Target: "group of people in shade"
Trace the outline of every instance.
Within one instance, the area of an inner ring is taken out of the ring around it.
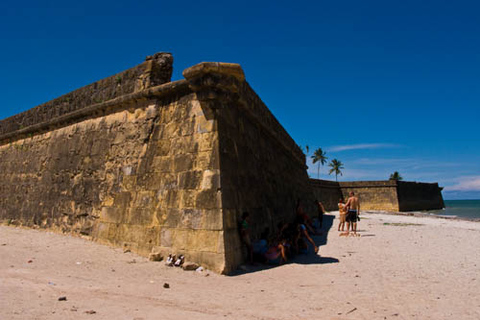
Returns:
[[[293,222],[280,222],[277,226],[277,232],[272,234],[267,227],[258,239],[252,243],[250,233],[250,216],[248,212],[244,212],[239,226],[241,239],[247,249],[248,255],[248,262],[253,263],[282,264],[293,258],[296,254],[308,254],[310,250],[309,246],[313,247],[313,251],[317,254],[319,249],[313,240],[311,235],[320,235],[325,211],[322,202],[315,200],[315,205],[318,210],[318,216],[312,219],[306,214],[304,209],[300,200],[298,199],[295,212],[295,218]]]
[[[322,203],[315,199],[315,206],[318,212],[316,217],[312,219],[306,214],[304,209],[300,200],[298,200],[295,211],[295,218],[293,222],[280,222],[277,226],[277,232],[272,235],[267,227],[258,240],[252,242],[250,234],[250,216],[248,212],[244,212],[239,226],[241,239],[247,250],[248,256],[248,260],[251,264],[255,263],[282,264],[293,258],[296,254],[308,254],[310,244],[317,255],[319,249],[313,240],[311,235],[320,235],[323,224],[323,217],[325,209]],[[357,223],[360,219],[360,203],[354,192],[350,192],[348,199],[345,204],[343,198],[340,199],[338,205],[340,222],[338,226],[338,231],[341,231],[340,236],[358,236],[357,231]],[[348,228],[345,233],[345,223]]]

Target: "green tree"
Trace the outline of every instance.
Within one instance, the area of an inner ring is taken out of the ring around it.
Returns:
[[[396,171],[395,172],[391,174],[389,179],[391,180],[395,180],[399,181],[404,179],[403,178],[399,173],[400,172]]]
[[[324,165],[325,164],[327,159],[326,154],[321,148],[319,148],[315,150],[313,156],[311,157],[313,161],[312,160],[313,164],[314,164],[318,162],[318,171],[317,169],[318,178],[320,177],[319,175],[320,165]]]
[[[329,172],[329,174],[335,173],[336,179],[337,182],[338,180],[338,175],[343,175],[341,171],[344,167],[342,162],[336,159],[333,159],[329,164],[329,165],[331,168]]]

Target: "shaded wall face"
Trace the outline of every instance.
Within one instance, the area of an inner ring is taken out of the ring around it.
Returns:
[[[251,113],[246,111],[243,105],[237,103],[226,105],[217,111],[218,123],[222,194],[225,228],[226,258],[231,269],[243,262],[245,251],[240,241],[238,227],[243,212],[247,211],[250,215],[250,230],[252,240],[256,240],[267,227],[271,233],[277,232],[277,224],[282,221],[291,222],[295,217],[295,206],[297,199],[301,199],[308,213],[315,215],[313,200],[313,194],[309,185],[304,163],[295,158],[291,151],[282,146],[274,135],[257,121]],[[254,105],[255,108],[265,108],[261,105]],[[261,119],[263,124],[269,121]]]
[[[421,183],[398,181],[398,195],[400,207],[400,211],[429,210],[437,210],[445,207],[441,191],[437,183]]]
[[[84,121],[66,127],[0,147],[0,219],[29,226],[36,225],[65,232],[79,232],[101,241],[128,247],[142,254],[147,254],[152,250],[179,253],[185,253],[187,257],[219,272],[223,271],[224,263],[223,221],[221,215],[221,195],[219,189],[218,141],[215,121],[207,118],[193,94],[176,101],[164,104],[152,101],[129,111],[122,111],[98,118]]]

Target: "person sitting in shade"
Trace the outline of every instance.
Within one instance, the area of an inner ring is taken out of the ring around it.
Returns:
[[[299,244],[302,244],[303,249],[304,247],[308,252],[308,245],[307,241],[311,243],[314,248],[314,253],[318,253],[319,249],[308,233],[307,228],[303,222],[301,218],[297,218],[297,238],[295,242],[296,250],[297,252],[301,251],[299,249]]]

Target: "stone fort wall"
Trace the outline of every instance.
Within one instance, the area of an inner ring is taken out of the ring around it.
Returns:
[[[401,181],[390,180],[382,181],[368,181],[336,182],[323,180],[311,179],[311,185],[317,198],[324,203],[326,210],[338,210],[338,201],[339,197],[346,199],[352,190],[359,198],[361,202],[361,210],[374,210],[398,212],[400,211],[433,210],[445,208],[440,188],[437,183],[425,183]]]
[[[0,122],[0,220],[11,224],[45,228],[67,233],[80,233],[97,241],[127,248],[144,255],[154,252],[185,254],[187,260],[194,261],[218,272],[227,273],[233,270],[243,259],[237,224],[243,211],[251,212],[253,238],[267,227],[272,231],[280,220],[293,220],[296,198],[302,198],[308,207],[313,199],[305,169],[305,156],[246,82],[240,66],[233,64],[203,63],[184,71],[185,80],[170,82],[173,58],[168,54],[157,54],[136,67],[73,92],[40,106]]]
[[[295,217],[295,205],[299,198],[308,213],[316,213],[313,194],[309,184],[304,154],[244,79],[241,69],[233,65],[223,69],[233,75],[223,80],[218,78],[218,67],[214,64],[206,64],[185,70],[184,75],[194,86],[196,91],[209,93],[205,95],[198,95],[201,105],[214,112],[218,127],[222,199],[222,206],[224,221],[226,259],[234,266],[242,262],[242,246],[238,234],[238,221],[244,211],[249,212],[250,216],[251,235],[253,240],[267,228],[271,233],[276,232],[278,223],[282,221],[293,221]],[[207,69],[216,70],[217,74],[205,73]],[[228,92],[224,90],[225,86],[229,88]]]

